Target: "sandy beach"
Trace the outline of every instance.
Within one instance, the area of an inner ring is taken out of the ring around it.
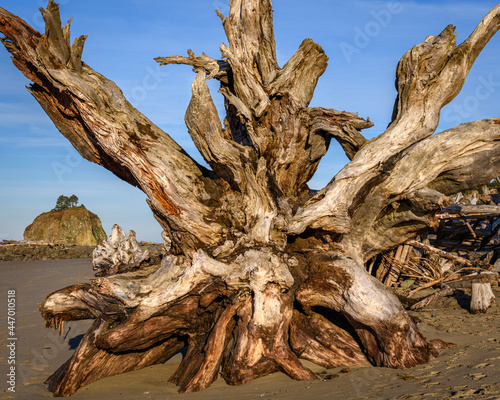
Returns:
[[[180,353],[163,365],[158,365],[138,371],[107,378],[81,388],[72,398],[76,400],[105,399],[160,399],[165,400],[218,399],[408,399],[473,399],[500,400],[500,292],[497,287],[493,289],[498,301],[486,314],[472,315],[466,310],[466,298],[444,298],[432,304],[427,308],[411,314],[423,320],[418,326],[428,339],[440,339],[458,344],[457,348],[442,351],[440,356],[431,363],[404,370],[369,367],[357,367],[346,370],[339,368],[327,370],[305,362],[322,379],[297,382],[282,374],[274,374],[237,387],[228,386],[220,378],[206,391],[190,394],[178,394],[175,386],[167,381],[181,359]],[[51,292],[75,283],[87,282],[94,277],[90,259],[75,259],[15,262],[0,262],[1,279],[0,335],[1,399],[37,400],[53,397],[42,382],[69,358],[91,321],[79,321],[67,325],[61,338],[54,330],[45,329],[45,324],[38,311],[38,304]],[[9,357],[13,354],[7,346],[10,332],[8,328],[8,292],[15,290],[15,358],[16,364],[15,393],[8,390]]]

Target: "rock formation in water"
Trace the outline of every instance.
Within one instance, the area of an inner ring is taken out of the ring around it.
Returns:
[[[41,241],[57,244],[68,245],[95,246],[106,240],[107,236],[97,215],[89,211],[84,206],[72,207],[64,210],[52,211],[44,213],[35,218],[32,224],[25,229],[24,236],[24,240]]]

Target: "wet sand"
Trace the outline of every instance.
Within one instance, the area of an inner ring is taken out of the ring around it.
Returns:
[[[103,379],[80,389],[72,398],[76,400],[151,399],[173,400],[288,399],[471,399],[500,400],[500,290],[493,288],[498,301],[486,314],[471,315],[455,297],[444,298],[417,312],[411,312],[423,321],[418,326],[428,339],[438,338],[456,343],[459,347],[442,351],[440,356],[431,363],[404,370],[369,367],[350,368],[350,372],[342,373],[342,368],[327,370],[304,361],[312,370],[329,379],[297,382],[282,374],[274,374],[237,387],[227,386],[221,378],[205,391],[191,394],[177,394],[175,385],[166,382],[182,358],[179,354],[165,364],[149,367],[142,370]],[[51,292],[72,284],[86,282],[93,278],[91,259],[0,262],[0,295],[2,302],[0,308],[0,375],[0,399],[38,400],[53,397],[42,382],[70,357],[91,321],[80,321],[67,324],[63,337],[59,337],[55,331],[47,329],[38,311],[38,304]],[[15,351],[16,369],[16,393],[8,391],[7,374],[9,370],[7,341],[9,334],[7,319],[7,298],[9,290],[16,290],[16,320],[15,333],[17,338]]]

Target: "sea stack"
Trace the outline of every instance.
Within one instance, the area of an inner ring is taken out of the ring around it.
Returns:
[[[107,236],[103,228],[99,217],[82,206],[68,208],[63,210],[54,210],[49,212],[43,213],[36,217],[32,224],[27,227],[24,232],[24,239],[31,241],[40,241],[62,245],[96,246],[106,240]]]

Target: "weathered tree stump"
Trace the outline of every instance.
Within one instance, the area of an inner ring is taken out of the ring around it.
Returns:
[[[465,42],[457,46],[452,25],[409,50],[399,62],[396,73],[397,96],[392,121],[384,133],[368,142],[359,131],[374,125],[354,113],[309,106],[317,81],[327,67],[327,57],[320,46],[307,38],[284,66],[277,65],[270,0],[231,0],[228,17],[219,12],[229,43],[221,45],[222,59],[213,59],[205,54],[157,58],[161,64],[191,64],[196,74],[185,119],[190,136],[211,169],[200,166],[169,136],[131,106],[117,86],[81,61],[85,36],[70,43],[69,23],[62,29],[58,6],[51,0],[42,13],[47,27],[43,35],[9,12],[0,8],[0,29],[15,66],[33,83],[29,89],[61,132],[86,159],[98,163],[147,194],[150,207],[164,230],[163,237],[169,252],[158,265],[99,278],[89,284],[75,285],[52,293],[39,307],[49,326],[60,327],[67,320],[90,318],[96,319],[71,359],[49,378],[49,388],[57,396],[73,395],[81,386],[108,376],[163,362],[182,347],[189,347],[176,373],[170,379],[184,393],[206,388],[220,375],[230,384],[240,384],[280,370],[295,379],[311,380],[317,376],[298,360],[304,358],[324,366],[373,364],[401,369],[430,361],[446,343],[425,340],[395,295],[363,269],[366,261],[385,250],[406,242],[428,227],[438,225],[435,215],[447,205],[448,195],[472,188],[500,174],[500,118],[471,122],[434,135],[441,111],[459,92],[478,54],[500,27],[500,5],[492,9]],[[307,185],[333,139],[338,141],[351,161],[320,192],[312,192]],[[207,85],[207,79],[218,79],[225,100],[226,118],[221,122]]]
[[[476,281],[472,281],[472,292],[471,297],[470,310],[472,314],[486,313],[487,309],[491,307],[494,303],[495,299],[490,282]]]
[[[127,272],[136,268],[140,267],[142,263],[151,256],[148,250],[142,251],[139,246],[136,239],[136,233],[132,230],[126,235],[121,227],[115,224],[109,239],[96,247],[93,252],[93,267],[96,271],[96,276],[105,276],[120,273]]]

